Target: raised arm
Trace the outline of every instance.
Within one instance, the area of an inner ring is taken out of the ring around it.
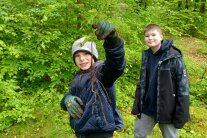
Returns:
[[[117,78],[121,76],[124,71],[125,66],[126,64],[124,50],[123,48],[124,44],[123,40],[119,38],[117,33],[113,25],[108,22],[109,21],[104,20],[95,25],[94,23],[93,28],[97,30],[96,31],[95,33],[97,37],[97,39],[102,40],[104,40],[104,44],[103,44],[105,51],[105,55],[106,59],[100,69],[98,77],[102,83],[106,86],[110,86],[113,85],[113,84]]]

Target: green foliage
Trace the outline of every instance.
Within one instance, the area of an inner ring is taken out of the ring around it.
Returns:
[[[67,40],[64,41],[60,39],[66,31],[56,26],[61,19],[60,13],[56,13],[59,8],[61,8],[59,4],[49,5],[42,3],[39,8],[38,2],[36,6],[33,5],[36,3],[26,3],[28,7],[25,5],[18,5],[20,3],[15,3],[16,5],[12,5],[14,8],[12,12],[8,7],[3,8],[5,14],[1,20],[3,20],[5,27],[3,30],[2,34],[3,54],[4,58],[2,60],[3,69],[6,68],[8,74],[11,76],[16,78],[21,88],[34,89],[41,87],[50,87],[54,88],[63,87],[59,84],[67,80],[71,77],[70,72],[73,72],[74,69],[69,66],[72,64],[67,64],[68,60],[67,56],[70,52],[70,49],[66,47]],[[21,10],[16,8],[19,6],[21,6]],[[61,73],[69,74],[68,76],[64,75]],[[32,9],[28,9],[29,6]],[[6,40],[9,38],[9,41]],[[30,85],[32,82],[32,86]],[[53,22],[53,24],[50,23]]]
[[[207,127],[206,123],[207,123],[206,117],[205,117],[207,112],[205,108],[201,107],[191,107],[190,110],[191,117],[191,121],[185,125],[184,130],[183,128],[180,132],[180,136],[182,136],[184,138],[201,138],[206,136],[207,134],[205,130],[207,129]]]
[[[32,106],[34,109],[32,118],[27,118],[25,122],[21,122],[20,121],[18,125],[15,125],[15,124],[8,129],[5,129],[4,132],[5,135],[1,135],[0,137],[8,137],[8,135],[11,135],[21,137],[34,137],[32,138],[39,137],[57,137],[66,138],[69,136],[74,136],[73,132],[69,126],[68,115],[68,114],[60,109],[60,98],[62,98],[62,95],[58,95],[57,93],[53,91],[48,91],[40,90],[35,93],[32,95],[32,99],[30,99],[34,105]],[[9,129],[13,129],[16,131],[9,131],[11,130]],[[26,103],[29,104],[29,102]],[[28,112],[25,113],[28,114]]]
[[[206,104],[207,102],[206,100],[207,96],[206,92],[207,90],[207,80],[206,67],[207,69],[206,63],[202,63],[195,62],[191,60],[187,59],[189,60],[186,60],[186,65],[188,70],[188,74],[190,79],[190,88],[191,104],[194,105],[199,105]]]
[[[4,130],[4,129],[9,127],[15,123],[25,122],[28,118],[33,118],[33,116],[32,114],[34,105],[30,102],[30,100],[25,97],[27,96],[22,95],[21,92],[16,93],[18,92],[15,91],[19,88],[13,80],[6,81],[2,81],[4,80],[0,79],[0,102],[1,100],[0,107],[0,131]]]
[[[74,64],[71,55],[71,46],[74,40],[83,36],[87,36],[92,40],[96,42],[100,59],[104,59],[104,50],[102,46],[103,41],[97,41],[91,25],[105,19],[111,22],[115,26],[118,33],[125,41],[125,52],[127,63],[125,71],[123,75],[117,82],[117,103],[123,117],[125,128],[124,130],[115,134],[115,137],[133,137],[133,124],[135,117],[130,115],[134,94],[140,71],[141,55],[141,51],[147,48],[144,44],[143,39],[143,27],[150,23],[155,23],[160,25],[167,36],[191,36],[199,38],[203,42],[197,52],[206,56],[206,41],[203,40],[207,37],[207,30],[206,15],[193,10],[192,1],[189,10],[182,7],[178,12],[177,5],[177,1],[151,0],[144,1],[142,0],[116,0],[108,1],[104,0],[100,1],[90,0],[79,1],[65,0],[40,0],[36,1],[32,0],[3,0],[0,4],[0,85],[0,131],[4,130],[6,133],[11,133],[11,137],[18,134],[6,130],[6,128],[12,128],[20,133],[22,137],[34,137],[39,134],[37,137],[66,137],[73,132],[68,124],[68,115],[60,109],[59,102],[63,95],[67,90],[77,69]],[[185,58],[191,85],[191,106],[206,105],[207,78],[206,67],[206,62],[201,63],[192,59]],[[181,130],[182,137],[200,137],[205,136],[205,132],[200,133],[192,128],[192,124]],[[150,137],[160,137],[157,126]],[[193,114],[193,122],[200,121],[203,117],[197,118],[197,114]],[[182,51],[188,51],[185,43],[181,45]],[[181,40],[177,37],[176,40]]]

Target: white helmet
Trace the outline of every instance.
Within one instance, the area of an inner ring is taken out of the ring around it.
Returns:
[[[84,43],[83,43],[85,39],[85,37],[83,37],[79,39],[74,42],[72,46],[72,55],[74,60],[74,55],[79,51],[85,51],[91,53],[94,57],[96,61],[98,58],[98,52],[96,48],[96,44],[93,42],[88,41]]]

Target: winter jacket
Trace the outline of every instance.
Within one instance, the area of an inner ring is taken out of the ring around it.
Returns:
[[[185,64],[184,64],[180,50],[173,46],[173,40],[167,40],[161,44],[168,44],[169,48],[163,54],[162,59],[158,62],[157,73],[157,90],[156,113],[156,121],[162,124],[169,123],[173,123],[176,128],[182,128],[186,122],[190,120],[189,109],[189,83]],[[132,114],[136,115],[140,118],[141,117],[142,109],[144,102],[144,98],[146,95],[146,68],[149,55],[149,50],[145,50],[142,55],[142,66],[140,76],[135,93],[135,98],[132,110]]]
[[[104,46],[106,55],[106,60],[103,62],[95,62],[94,67],[86,71],[81,71],[76,74],[68,92],[61,101],[61,107],[65,110],[67,110],[64,104],[64,98],[69,95],[79,96],[83,102],[83,108],[84,112],[81,118],[76,120],[70,116],[70,126],[74,129],[76,134],[83,134],[101,132],[112,132],[115,130],[123,129],[123,122],[120,114],[117,109],[116,102],[115,86],[114,82],[121,76],[124,70],[126,62],[124,56],[123,42],[120,38],[115,41],[113,40],[104,42]]]

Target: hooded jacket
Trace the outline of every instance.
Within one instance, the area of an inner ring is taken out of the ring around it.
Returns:
[[[92,68],[86,71],[81,71],[76,74],[68,92],[61,101],[61,106],[63,110],[67,110],[64,104],[64,100],[66,96],[71,95],[78,96],[83,102],[83,107],[84,112],[81,118],[76,120],[70,116],[70,126],[74,129],[76,134],[82,134],[102,132],[112,132],[115,130],[123,129],[123,122],[119,112],[116,105],[116,101],[115,86],[114,82],[121,76],[124,70],[126,62],[124,56],[123,41],[117,37],[117,38],[109,41],[105,40],[104,45],[106,56],[106,60],[103,62],[96,62]]]
[[[181,51],[173,46],[173,40],[164,40],[162,44],[161,48],[165,49],[158,63],[156,73],[156,103],[156,116],[155,120],[162,124],[169,123],[173,123],[176,128],[182,128],[186,122],[190,120],[189,109],[189,83],[185,65],[183,61]],[[140,76],[135,93],[135,98],[132,110],[132,114],[137,115],[139,118],[143,112],[143,107],[147,93],[146,89],[147,83],[147,65],[150,49],[143,51],[142,58],[142,66]]]

